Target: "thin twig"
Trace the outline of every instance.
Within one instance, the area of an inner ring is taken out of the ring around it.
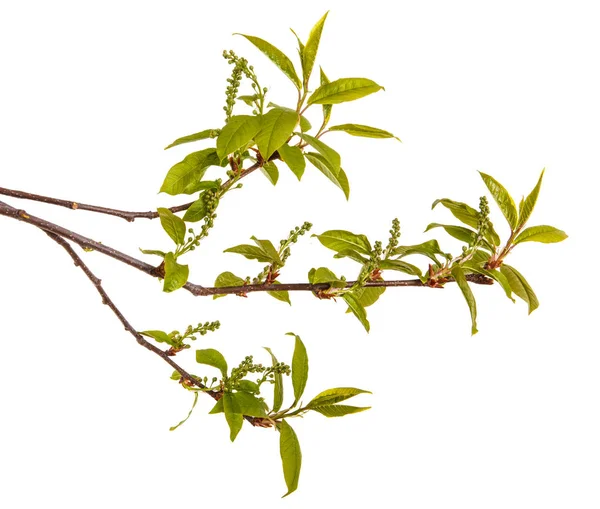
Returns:
[[[137,218],[154,219],[159,217],[157,211],[136,212],[132,211],[128,211],[81,203],[76,201],[60,199],[35,194],[27,192],[0,187],[0,195],[10,196],[10,197],[35,201],[46,203],[63,207],[73,210],[84,210],[119,217],[129,222],[133,222]],[[261,162],[257,162],[248,168],[244,170],[237,176],[231,178],[222,184],[221,190],[227,190],[234,183],[245,177],[257,169],[261,167]],[[187,210],[195,201],[168,208],[175,213]],[[279,159],[279,155],[276,152],[269,160]]]
[[[105,291],[99,279],[94,274],[73,249],[70,244],[59,235],[46,231],[45,233],[53,240],[66,250],[73,260],[75,265],[81,269],[92,283],[102,298],[102,303],[108,306],[117,317],[124,327],[126,331],[132,335],[140,345],[159,356],[181,375],[183,381],[194,385],[210,396],[215,400],[219,400],[223,394],[219,391],[206,390],[207,388],[204,384],[176,363],[168,352],[160,349],[145,339],[130,323]],[[249,416],[244,416],[245,419],[253,425],[264,427],[264,419],[256,418]]]

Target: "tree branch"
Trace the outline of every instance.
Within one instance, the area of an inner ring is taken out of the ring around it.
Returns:
[[[153,219],[158,218],[158,213],[154,211],[139,212],[127,211],[82,203],[75,201],[54,198],[22,191],[9,189],[0,187],[0,195],[29,200],[55,205],[75,210],[84,210],[119,217],[129,222],[133,222],[137,218]],[[235,183],[262,166],[262,162],[258,162],[244,170],[236,177],[231,178],[221,185],[221,190],[225,191]],[[168,208],[174,213],[187,210],[195,201]],[[274,160],[280,158],[277,152],[268,160]]]
[[[221,391],[204,390],[208,388],[199,380],[173,361],[172,356],[168,352],[160,349],[148,341],[132,326],[105,291],[100,280],[94,274],[73,249],[69,243],[57,234],[46,231],[45,233],[53,240],[66,250],[73,260],[75,265],[81,269],[92,283],[102,298],[102,303],[110,308],[117,317],[127,331],[136,339],[137,343],[160,357],[182,376],[182,381],[194,385],[210,396],[215,400],[219,400],[222,396]],[[248,416],[243,417],[254,426],[263,427],[270,427],[270,423],[264,421],[265,419]]]

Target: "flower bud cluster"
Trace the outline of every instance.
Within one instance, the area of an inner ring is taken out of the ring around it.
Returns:
[[[392,228],[389,230],[390,236],[386,250],[386,257],[398,246],[401,233],[400,228],[400,223],[398,218],[394,218],[392,222]]]

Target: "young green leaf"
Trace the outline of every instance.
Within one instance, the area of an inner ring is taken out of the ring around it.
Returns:
[[[483,275],[493,279],[498,282],[501,287],[504,291],[507,296],[514,304],[515,300],[512,296],[512,290],[510,285],[506,276],[497,270],[487,270],[475,263],[468,262],[462,265],[464,268],[475,273]]]
[[[354,296],[361,306],[366,307],[373,305],[380,297],[384,293],[386,289],[385,287],[364,287],[356,289],[352,292]],[[351,312],[350,308],[346,312]]]
[[[216,149],[219,160],[223,160],[228,155],[244,147],[254,138],[261,128],[260,118],[256,116],[241,115],[237,116],[233,116],[221,131],[217,139],[217,147]]]
[[[251,107],[255,107],[255,101],[256,101],[260,98],[258,94],[255,94],[251,95],[246,95],[238,96],[237,99],[242,101],[247,105]]]
[[[266,415],[263,401],[248,392],[238,392],[232,393],[233,408],[234,413],[257,417],[265,417]]]
[[[205,199],[205,195],[203,192],[198,199],[187,209],[183,217],[183,220],[189,222],[197,222],[203,219],[207,216],[208,211],[208,207]]]
[[[302,460],[302,456],[299,442],[296,434],[290,425],[283,419],[280,426],[280,454],[282,462],[284,477],[288,491],[283,497],[286,497],[297,489],[300,473]]]
[[[261,125],[260,130],[254,138],[257,144],[259,150],[264,160],[268,161],[272,154],[280,148],[290,137],[298,122],[298,115],[295,111],[285,108],[274,108],[261,117]]]
[[[302,63],[304,83],[304,88],[308,90],[309,79],[313,69],[317,54],[321,36],[326,19],[329,11],[323,15],[323,16],[315,25],[312,29],[307,40],[307,42],[302,52]]]
[[[513,231],[517,229],[518,225],[518,215],[516,206],[513,199],[505,188],[497,181],[492,177],[482,172],[479,172],[483,180]]]
[[[470,311],[472,324],[471,332],[473,336],[478,332],[476,323],[477,313],[475,298],[467,281],[463,269],[458,265],[456,265],[452,268],[451,272],[467,303]]]
[[[372,407],[358,407],[347,405],[326,405],[313,408],[311,410],[315,411],[329,418],[334,417],[340,417],[345,415],[357,413],[370,409]]]
[[[544,243],[555,243],[563,241],[568,237],[565,232],[554,227],[545,225],[526,228],[520,233],[514,241],[514,244],[532,241]]]
[[[203,191],[208,189],[217,191],[220,187],[220,183],[217,181],[194,181],[186,186],[182,194],[193,194],[199,191]]]
[[[455,217],[465,224],[475,229],[478,229],[479,217],[479,212],[465,203],[455,201],[448,199],[437,199],[432,205],[432,209],[436,207],[437,204],[440,204],[447,208]],[[486,236],[487,240],[495,246],[500,246],[500,239],[490,222],[490,224]]]
[[[244,256],[248,259],[255,259],[262,263],[281,263],[278,255],[274,257],[273,253],[269,253],[261,246],[254,246],[245,244],[232,247],[223,251],[228,252],[240,254]]]
[[[309,271],[308,276],[309,283],[313,284],[328,283],[331,287],[336,288],[342,288],[346,285],[346,281],[339,279],[329,268],[321,267],[316,269],[314,268]]]
[[[308,371],[309,369],[307,352],[305,347],[299,336],[292,333],[287,334],[295,336],[295,346],[292,359],[291,374],[295,400],[293,406],[297,404],[302,396],[305,389],[308,377]]]
[[[214,286],[218,288],[221,287],[233,287],[244,286],[245,280],[239,277],[228,271],[226,271],[218,275],[215,281]],[[221,295],[215,294],[213,296],[213,300],[221,297],[225,297],[227,295]]]
[[[153,338],[160,343],[164,343],[168,344],[172,346],[175,345],[171,338],[168,334],[162,331],[154,330],[149,330],[140,332],[141,335]]]
[[[249,380],[243,379],[238,382],[237,390],[247,392],[254,394],[258,394],[260,392],[260,388],[258,384]]]
[[[323,104],[322,108],[323,112],[323,129],[327,125],[330,119],[332,110],[332,104]],[[320,68],[320,83],[321,87],[325,85],[330,83],[330,81],[324,72],[322,68]]]
[[[426,232],[434,228],[442,227],[448,234],[457,239],[468,244],[472,245],[476,240],[477,236],[476,232],[468,228],[460,226],[448,225],[436,223],[430,223],[425,230]],[[489,250],[493,251],[492,246],[485,240],[482,246]]]
[[[539,302],[533,290],[523,276],[515,268],[505,264],[503,264],[500,268],[501,273],[505,275],[513,292],[528,304],[528,311],[530,315],[539,305]]]
[[[355,100],[367,96],[384,88],[368,78],[342,78],[320,86],[314,92],[309,98],[307,103],[308,105],[317,104],[336,104]]]
[[[166,253],[162,251],[158,250],[145,250],[140,248],[140,251],[144,254],[151,255],[155,255],[159,256],[163,258],[166,256]]]
[[[352,312],[358,319],[368,333],[370,330],[370,324],[367,318],[366,310],[361,304],[357,298],[351,293],[343,293],[342,297]]]
[[[263,164],[260,168],[261,172],[265,175],[271,184],[276,185],[279,177],[279,171],[276,165],[273,161],[268,161]]]
[[[362,265],[368,262],[368,259],[362,256],[357,252],[353,250],[349,249],[345,249],[335,254],[333,258],[342,258],[346,257],[351,259]]]
[[[161,225],[165,231],[178,246],[185,243],[186,226],[184,221],[168,209],[166,208],[158,208],[157,211],[160,219]]]
[[[198,392],[194,392],[194,399],[193,404],[187,416],[181,421],[176,425],[172,427],[170,427],[170,431],[174,431],[175,430],[182,425],[188,420],[192,413],[196,405],[198,398]]]
[[[319,235],[313,234],[312,237],[316,237],[324,246],[335,251],[340,252],[348,250],[352,250],[369,256],[372,251],[372,247],[367,237],[362,234],[355,234],[351,232],[343,230],[328,230]]]
[[[414,265],[404,261],[400,260],[382,260],[379,267],[383,270],[393,270],[416,276],[420,278],[422,277],[422,273],[420,269]]]
[[[172,143],[165,148],[165,150],[181,144],[197,141],[210,138],[214,138],[218,136],[219,130],[215,129],[208,129],[203,131],[182,137],[177,139]]]
[[[223,377],[226,377],[228,368],[227,363],[223,355],[218,351],[214,349],[203,349],[199,350],[196,350],[196,362],[214,367],[220,370]]]
[[[163,291],[169,293],[178,289],[185,285],[189,276],[189,269],[188,265],[182,265],[177,263],[173,253],[168,253],[165,258],[165,263],[164,267],[165,273],[163,288]]]
[[[343,387],[339,388],[335,388],[329,389],[320,393],[312,399],[306,407],[306,408],[313,409],[319,407],[332,405],[348,399],[357,395],[365,393],[371,394],[370,391],[347,387]]]
[[[243,34],[233,34],[243,36],[253,44],[275,64],[294,84],[298,89],[302,89],[302,84],[290,59],[280,50],[266,41],[260,38]]]
[[[307,160],[318,169],[330,180],[343,191],[348,200],[350,191],[347,177],[343,169],[340,168],[336,173],[335,169],[330,164],[321,154],[310,152],[304,154]]]
[[[161,187],[160,191],[172,195],[185,194],[189,194],[188,188],[202,179],[208,168],[214,165],[219,166],[220,160],[214,148],[208,148],[203,150],[189,154],[180,162],[170,168]]]
[[[267,293],[274,298],[280,301],[285,302],[291,305],[291,301],[290,299],[289,292],[287,291],[268,291]],[[274,281],[273,284],[281,284],[277,281]]]
[[[274,399],[272,409],[273,412],[278,412],[281,408],[283,401],[284,393],[283,378],[281,373],[274,373]],[[278,360],[272,352],[270,348],[264,347],[271,356],[273,366],[278,365]]]
[[[264,240],[258,239],[254,236],[250,237],[261,250],[269,257],[272,262],[280,264],[282,263],[278,253],[274,246],[270,240]]]
[[[400,139],[389,132],[381,129],[359,124],[343,124],[339,125],[328,127],[328,131],[341,131],[353,136],[362,137],[383,139],[388,138],[394,138],[399,141],[401,141]]]
[[[209,414],[214,414],[223,413],[224,411],[223,398],[220,398],[214,406],[209,412]]]
[[[241,430],[243,423],[243,416],[241,413],[234,411],[238,408],[232,392],[225,392],[223,395],[223,408],[225,415],[225,417],[230,429],[230,440],[233,442]]]
[[[318,139],[305,133],[303,133],[298,135],[307,143],[320,153],[323,157],[329,163],[329,167],[336,173],[340,170],[341,159],[339,154],[333,149]]]
[[[545,170],[543,169],[536,185],[529,195],[521,201],[519,209],[519,228],[523,227],[527,221],[530,217],[535,205],[536,204]]]
[[[301,150],[296,146],[291,146],[286,143],[278,148],[278,152],[281,158],[287,165],[300,181],[305,170],[306,162]]]
[[[399,246],[392,250],[391,255],[398,256],[399,259],[410,255],[419,254],[425,256],[432,260],[434,263],[440,265],[436,255],[440,255],[446,258],[447,254],[443,252],[440,248],[437,240],[433,239],[434,240],[427,241],[417,245]]]

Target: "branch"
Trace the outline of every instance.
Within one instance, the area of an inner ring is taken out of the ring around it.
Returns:
[[[48,236],[66,250],[73,260],[75,265],[81,269],[92,283],[102,298],[102,303],[110,308],[117,317],[127,331],[136,339],[137,343],[154,353],[160,357],[182,376],[182,381],[196,386],[201,389],[215,400],[219,400],[222,396],[222,393],[218,391],[206,390],[206,386],[174,361],[168,351],[164,351],[155,346],[144,338],[129,322],[108,295],[104,289],[99,278],[98,279],[81,258],[73,249],[70,244],[59,235],[49,232],[45,232]],[[254,426],[263,427],[267,427],[264,419],[247,416],[243,417]]]
[[[68,208],[72,210],[84,210],[119,217],[129,222],[133,222],[136,218],[157,219],[159,214],[155,211],[140,212],[126,211],[99,206],[86,204],[74,201],[54,198],[22,191],[9,189],[0,187],[0,195],[8,196],[21,199],[36,201]],[[221,190],[225,191],[235,183],[262,166],[262,162],[259,161],[243,171],[237,176],[229,179],[221,185]],[[168,208],[174,213],[187,210],[195,201]],[[274,160],[280,158],[276,152],[269,160]]]

